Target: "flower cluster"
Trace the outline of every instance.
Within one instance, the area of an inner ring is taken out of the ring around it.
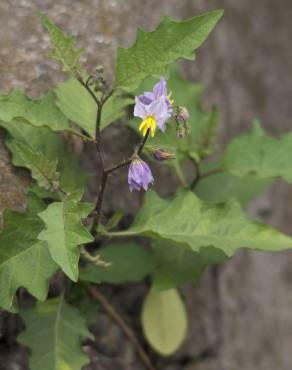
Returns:
[[[167,120],[173,115],[176,121],[182,120],[186,121],[189,117],[186,109],[182,107],[174,107],[174,102],[171,98],[171,94],[167,92],[166,80],[162,77],[159,82],[154,86],[153,91],[147,91],[142,95],[137,96],[135,99],[134,116],[142,119],[139,129],[142,133],[146,140],[149,134],[154,137],[157,128],[163,132],[165,131]],[[135,156],[130,165],[128,175],[128,182],[130,191],[143,189],[147,192],[149,184],[153,184],[154,180],[150,169],[147,163],[143,161],[137,156]],[[150,151],[153,158],[158,161],[170,160],[174,158],[173,154],[163,150],[164,149],[154,149]]]

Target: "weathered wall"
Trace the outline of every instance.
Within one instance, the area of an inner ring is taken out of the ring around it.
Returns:
[[[171,15],[178,19],[185,18],[203,11],[221,7],[225,9],[225,17],[203,47],[198,51],[196,63],[184,63],[184,72],[186,76],[204,83],[207,87],[205,105],[218,103],[222,113],[222,142],[226,143],[231,137],[247,128],[252,118],[259,117],[270,132],[277,133],[290,129],[292,112],[291,98],[292,88],[290,77],[292,73],[291,23],[292,13],[292,4],[290,0],[241,1],[229,0],[163,0],[157,1],[119,0],[36,0],[1,0],[0,5],[0,89],[7,91],[16,86],[22,86],[29,92],[36,95],[59,82],[62,76],[55,64],[47,59],[49,44],[48,37],[41,27],[35,12],[41,9],[68,32],[77,35],[80,45],[87,47],[87,64],[92,67],[97,63],[105,64],[110,79],[114,64],[114,54],[117,45],[127,46],[134,40],[137,25],[150,29],[158,23],[162,15]],[[292,342],[292,253],[270,254],[243,251],[223,266],[209,269],[197,285],[185,287],[183,291],[191,319],[190,333],[181,351],[171,360],[162,360],[159,364],[159,369],[180,370],[290,370],[292,366],[291,354]],[[130,347],[118,329],[105,316],[100,316],[96,330],[107,335],[93,348],[88,348],[93,355],[93,364],[88,369],[128,370],[140,368]],[[285,185],[279,184],[252,206],[251,213],[291,234],[292,213],[291,209],[292,191]],[[10,168],[5,150],[0,148],[0,210],[7,206],[21,208],[23,200],[21,189],[26,180],[22,174]],[[126,203],[131,205],[130,211],[135,212],[140,200],[139,196],[129,196],[125,182],[119,186],[119,193],[114,192],[115,178],[112,183],[112,194],[107,199],[106,209],[110,211],[114,206],[123,207]],[[113,292],[113,298],[123,313],[130,315],[138,312],[141,287],[132,286],[125,301],[125,294]],[[9,353],[4,346],[0,353],[0,369],[27,369],[15,354],[17,350],[13,345]],[[125,131],[121,140],[115,128],[106,133],[107,139],[114,139],[119,151],[125,150],[123,142],[135,141],[135,137]],[[94,160],[88,166],[95,168]],[[6,357],[10,358],[10,362],[3,362]],[[111,158],[117,154],[113,149]],[[164,188],[166,194],[172,190]],[[120,196],[120,189],[126,197]]]

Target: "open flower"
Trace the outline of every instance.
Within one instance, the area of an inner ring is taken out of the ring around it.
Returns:
[[[164,97],[166,103],[169,111],[171,114],[172,110],[172,107],[174,102],[171,98],[171,94],[172,93],[168,94],[166,80],[162,77],[159,82],[155,84],[152,92],[146,92],[145,91],[143,95],[138,96],[138,98],[143,104],[148,105],[150,104],[155,100],[161,97]]]
[[[143,161],[139,158],[135,158],[131,163],[129,168],[128,175],[128,182],[130,191],[136,190],[139,191],[143,188],[146,192],[148,189],[149,184],[153,184],[154,180],[150,169],[147,163]]]
[[[140,131],[143,130],[143,136],[145,136],[149,128],[152,137],[154,136],[157,126],[161,131],[165,131],[165,124],[169,117],[170,117],[170,113],[168,111],[168,107],[166,103],[165,98],[162,96],[156,99],[149,104],[143,104],[139,97],[136,97],[136,102],[134,110],[134,116],[141,118],[143,120],[139,128]]]

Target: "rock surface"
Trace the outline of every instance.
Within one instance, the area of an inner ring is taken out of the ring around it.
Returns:
[[[291,0],[283,0],[278,5],[274,0],[257,1],[212,0],[208,2],[201,0],[147,0],[74,0],[12,0],[0,3],[0,89],[5,92],[18,85],[35,97],[61,81],[63,77],[56,64],[48,59],[49,41],[47,34],[41,28],[36,11],[43,11],[67,32],[77,36],[79,44],[88,50],[84,60],[90,68],[100,63],[106,66],[108,80],[112,80],[116,45],[128,46],[132,43],[138,26],[151,30],[163,15],[171,15],[179,20],[210,9],[225,8],[224,19],[197,54],[197,63],[183,63],[184,75],[207,86],[205,101],[207,107],[217,102],[222,113],[221,139],[224,144],[232,137],[247,128],[254,117],[258,117],[269,131],[276,134],[290,129],[292,112],[291,98],[292,50],[290,45],[292,9]],[[191,320],[188,338],[179,353],[169,360],[157,359],[157,368],[168,370],[260,370],[291,370],[292,307],[292,276],[291,272],[292,252],[273,254],[241,251],[235,258],[221,266],[208,269],[197,286],[187,286],[182,291],[185,298]],[[95,346],[85,347],[92,356],[92,362],[87,370],[137,370],[142,369],[131,347],[115,325],[101,313],[95,328],[98,340]],[[252,206],[250,213],[291,234],[292,208],[287,206],[292,198],[292,190],[280,182]],[[0,211],[7,207],[19,209],[23,207],[23,189],[29,183],[24,173],[12,169],[1,135],[0,142]],[[112,179],[111,190],[106,199],[106,212],[112,212],[114,208],[128,206],[130,215],[136,211],[141,201],[139,196],[130,196],[126,185],[125,178]],[[135,285],[111,295],[120,312],[129,318],[135,316],[138,320],[133,323],[139,331],[138,321],[141,298],[145,288]],[[8,341],[7,337],[13,337],[16,328],[10,326],[0,332],[2,342],[0,370],[27,369],[23,357],[24,352]],[[124,129],[122,136],[118,135],[116,126],[105,133],[105,140],[114,140],[115,146],[110,154],[112,160],[120,152],[127,150],[129,142],[135,143],[136,136]],[[165,196],[173,191],[176,181],[166,172],[164,182],[160,179]],[[93,171],[98,165],[85,154],[84,164]],[[8,321],[6,316],[1,315],[0,322]]]

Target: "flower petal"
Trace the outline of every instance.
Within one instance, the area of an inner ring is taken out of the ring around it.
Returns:
[[[167,116],[168,119],[168,108],[164,98],[162,96],[151,103],[147,108],[148,112],[153,115],[155,116],[156,120]]]
[[[166,98],[167,97],[167,93],[166,80],[163,78],[161,78],[159,82],[154,86],[153,91],[156,99],[157,98],[162,96]]]
[[[134,115],[135,117],[139,117],[143,119],[147,116],[147,106],[143,104],[139,98],[140,97],[136,97],[135,100],[136,103],[134,109]]]
[[[145,191],[148,190],[148,186],[154,182],[154,178],[153,177],[150,169],[146,162],[143,161],[139,159],[134,159],[136,160],[133,160],[129,168],[128,175],[128,182],[130,191],[137,190],[139,191],[143,188]]]

